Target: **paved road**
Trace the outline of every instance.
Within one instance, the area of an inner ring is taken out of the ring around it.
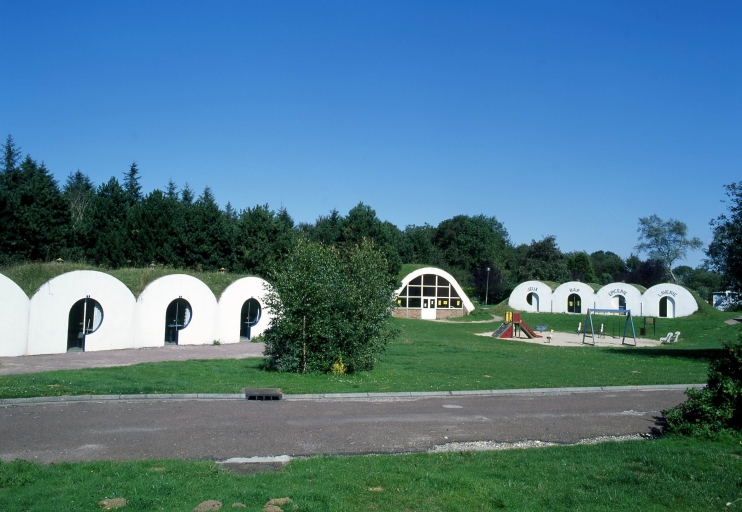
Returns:
[[[434,446],[455,441],[483,441],[512,442],[530,440],[569,443],[591,437],[653,432],[662,410],[685,400],[682,390],[667,391],[624,391],[532,396],[517,395],[428,398],[405,401],[298,401],[255,402],[242,400],[191,401],[87,402],[0,407],[0,458],[7,460],[18,458],[43,462],[169,458],[206,458],[220,460],[236,457],[291,455],[387,453],[424,451]]]

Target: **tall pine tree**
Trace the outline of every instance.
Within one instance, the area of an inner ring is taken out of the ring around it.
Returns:
[[[131,205],[139,203],[142,199],[142,195],[140,181],[140,174],[136,162],[133,162],[128,170],[124,175],[124,180],[123,187],[126,194],[127,200]]]

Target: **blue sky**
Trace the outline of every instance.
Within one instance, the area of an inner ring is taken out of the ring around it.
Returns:
[[[516,244],[554,234],[562,250],[609,250],[627,257],[637,241],[637,218],[654,214],[687,222],[691,235],[710,241],[709,221],[723,212],[724,185],[742,179],[742,1],[437,2],[195,1],[161,2],[0,0],[0,47],[4,49],[0,79],[0,136],[11,134],[24,153],[43,161],[61,183],[78,168],[98,184],[115,175],[120,180],[132,161],[138,162],[145,191],[186,182],[199,194],[208,184],[222,207],[229,201],[238,209],[268,203],[274,210],[283,205],[297,222],[312,222],[335,207],[343,214],[360,201],[373,206],[379,217],[403,228],[409,224],[437,223],[458,214],[493,216],[502,221]],[[686,261],[694,266],[704,258],[699,250]]]

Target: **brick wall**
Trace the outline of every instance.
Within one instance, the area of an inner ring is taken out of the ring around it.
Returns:
[[[392,316],[398,318],[421,319],[421,309],[408,309],[399,307],[401,308],[395,308],[392,312]],[[436,310],[436,318],[441,319],[464,316],[465,312],[465,309],[445,309],[441,308]]]

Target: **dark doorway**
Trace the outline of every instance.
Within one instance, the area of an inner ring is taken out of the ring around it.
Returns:
[[[96,331],[101,325],[103,318],[102,306],[95,300],[87,297],[76,302],[70,309],[68,320],[68,336],[67,351],[85,351],[85,339],[87,335]]]
[[[241,309],[240,320],[240,337],[249,340],[251,339],[251,328],[255,326],[260,321],[262,310],[259,302],[254,298],[249,298],[243,305]]]
[[[568,298],[568,313],[581,313],[581,299],[579,295],[575,294],[570,294]]]
[[[659,316],[662,317],[666,318],[668,315],[668,297],[663,297],[660,299],[659,306]]]
[[[620,295],[618,295],[618,309],[623,310],[627,309],[626,308],[626,300],[624,296]]]
[[[192,316],[192,310],[190,304],[181,297],[172,301],[168,306],[166,313],[166,324],[165,343],[178,345],[179,331],[186,328],[190,323]]]

